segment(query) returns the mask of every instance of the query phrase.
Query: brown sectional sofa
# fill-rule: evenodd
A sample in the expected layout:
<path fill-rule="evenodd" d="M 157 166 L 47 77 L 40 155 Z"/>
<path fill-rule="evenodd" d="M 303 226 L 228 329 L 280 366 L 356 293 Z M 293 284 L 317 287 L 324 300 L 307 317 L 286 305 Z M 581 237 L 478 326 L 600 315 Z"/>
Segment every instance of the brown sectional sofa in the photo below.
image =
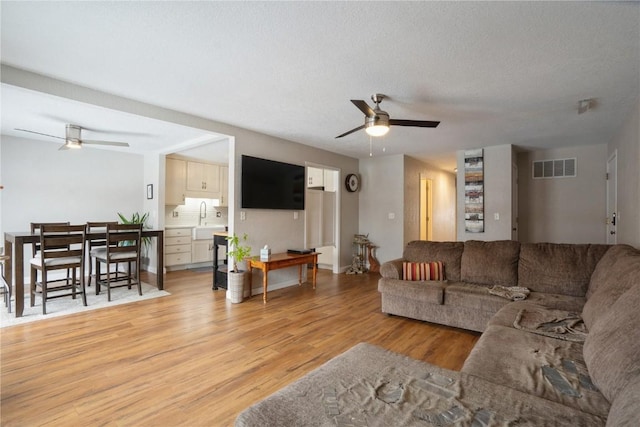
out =
<path fill-rule="evenodd" d="M 403 258 L 382 264 L 379 284 L 383 312 L 483 332 L 464 365 L 461 373 L 532 396 L 528 403 L 535 406 L 540 399 L 553 402 L 607 421 L 607 425 L 640 425 L 640 251 L 626 245 L 522 244 L 510 241 L 482 242 L 435 242 L 413 241 L 406 246 Z M 444 261 L 446 280 L 442 282 L 407 282 L 402 279 L 402 261 L 421 262 Z M 531 292 L 526 300 L 514 302 L 488 293 L 489 288 L 495 285 L 527 287 Z"/>
<path fill-rule="evenodd" d="M 379 284 L 384 312 L 483 332 L 460 372 L 447 370 L 367 344 L 361 343 L 239 414 L 234 425 L 238 427 L 324 426 L 573 426 L 640 426 L 640 251 L 629 246 L 534 244 L 471 241 L 467 242 L 410 242 L 404 252 L 404 259 L 414 262 L 443 261 L 447 281 L 406 282 L 402 280 L 402 259 L 383 264 Z M 487 292 L 494 285 L 528 287 L 531 291 L 526 300 L 514 302 Z"/>
<path fill-rule="evenodd" d="M 488 293 L 488 289 L 495 285 L 525 287 L 531 290 L 528 301 L 563 309 L 580 311 L 586 300 L 586 295 L 591 276 L 599 260 L 610 247 L 606 245 L 575 244 L 523 244 L 513 241 L 493 241 L 441 242 L 413 241 L 407 244 L 402 258 L 384 263 L 380 270 L 379 290 L 382 298 L 382 312 L 482 332 L 492 317 L 511 301 Z M 402 280 L 402 265 L 404 261 L 415 262 L 443 261 L 446 280 L 442 282 L 410 282 Z"/>

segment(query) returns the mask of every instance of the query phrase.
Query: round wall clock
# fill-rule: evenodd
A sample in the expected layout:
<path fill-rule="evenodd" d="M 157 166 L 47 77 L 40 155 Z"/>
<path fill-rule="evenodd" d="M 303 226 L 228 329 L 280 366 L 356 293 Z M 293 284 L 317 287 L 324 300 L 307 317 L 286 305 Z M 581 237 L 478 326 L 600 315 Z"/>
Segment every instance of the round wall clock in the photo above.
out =
<path fill-rule="evenodd" d="M 355 174 L 348 174 L 346 177 L 345 182 L 345 186 L 348 192 L 357 192 L 360 186 L 360 181 L 359 177 Z"/>

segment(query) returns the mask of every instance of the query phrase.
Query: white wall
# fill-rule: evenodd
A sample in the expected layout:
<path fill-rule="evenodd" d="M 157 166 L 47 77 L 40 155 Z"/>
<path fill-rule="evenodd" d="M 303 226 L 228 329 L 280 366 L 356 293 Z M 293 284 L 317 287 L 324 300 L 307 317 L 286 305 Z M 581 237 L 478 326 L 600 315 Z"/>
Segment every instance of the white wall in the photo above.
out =
<path fill-rule="evenodd" d="M 512 195 L 511 191 L 512 183 L 512 146 L 508 144 L 497 146 L 485 147 L 483 152 L 484 158 L 484 233 L 470 233 L 465 231 L 464 210 L 465 206 L 464 175 L 464 150 L 457 151 L 457 239 L 460 241 L 473 240 L 489 241 L 494 240 L 510 240 L 512 225 Z M 495 214 L 499 214 L 499 220 L 494 219 Z"/>
<path fill-rule="evenodd" d="M 617 194 L 618 212 L 617 243 L 625 243 L 640 248 L 640 98 L 634 110 L 625 121 L 619 132 L 607 147 L 608 152 L 607 159 L 617 149 L 618 190 Z"/>
<path fill-rule="evenodd" d="M 118 221 L 118 211 L 129 217 L 134 212 L 143 212 L 143 198 L 146 190 L 144 183 L 144 159 L 142 155 L 89 148 L 59 151 L 60 144 L 13 137 L 3 136 L 0 145 L 4 189 L 2 193 L 2 231 L 28 231 L 31 222 L 50 222 L 69 221 L 76 224 L 83 224 L 88 221 Z M 27 247 L 25 253 L 31 253 Z"/>
<path fill-rule="evenodd" d="M 519 241 L 524 242 L 584 243 L 606 243 L 606 183 L 605 179 L 607 156 L 606 145 L 593 145 L 526 152 L 518 154 L 519 192 Z M 564 178 L 532 179 L 532 162 L 539 160 L 573 158 L 577 158 L 577 176 Z"/>
<path fill-rule="evenodd" d="M 376 252 L 378 260 L 382 263 L 386 261 L 401 257 L 404 245 L 404 155 L 393 155 L 391 156 L 372 157 L 360 160 L 361 189 L 359 193 L 349 193 L 355 200 L 359 200 L 360 207 L 359 222 L 359 234 L 368 234 L 371 242 L 379 247 Z M 390 219 L 388 214 L 393 214 L 394 218 Z"/>
<path fill-rule="evenodd" d="M 141 197 L 143 201 L 143 208 L 142 212 L 149 213 L 148 219 L 145 226 L 155 229 L 160 229 L 164 228 L 163 218 L 164 216 L 164 201 L 163 194 L 160 190 L 161 164 L 163 167 L 163 162 L 160 155 L 156 154 L 144 154 L 143 184 Z M 146 257 L 148 257 L 148 262 L 143 262 L 143 268 L 153 273 L 157 273 L 157 244 L 156 239 L 151 239 L 151 243 L 146 250 Z M 153 199 L 147 199 L 147 185 L 153 185 Z"/>

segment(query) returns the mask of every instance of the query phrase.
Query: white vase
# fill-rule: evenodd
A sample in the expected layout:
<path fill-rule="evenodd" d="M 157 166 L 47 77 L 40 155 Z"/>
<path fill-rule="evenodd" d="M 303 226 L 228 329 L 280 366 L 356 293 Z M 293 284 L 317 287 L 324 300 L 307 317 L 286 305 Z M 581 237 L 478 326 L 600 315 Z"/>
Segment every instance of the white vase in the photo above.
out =
<path fill-rule="evenodd" d="M 227 288 L 226 298 L 230 300 L 232 304 L 233 303 L 242 303 L 244 296 L 245 281 L 247 275 L 245 271 L 238 272 L 228 272 L 227 281 Z"/>

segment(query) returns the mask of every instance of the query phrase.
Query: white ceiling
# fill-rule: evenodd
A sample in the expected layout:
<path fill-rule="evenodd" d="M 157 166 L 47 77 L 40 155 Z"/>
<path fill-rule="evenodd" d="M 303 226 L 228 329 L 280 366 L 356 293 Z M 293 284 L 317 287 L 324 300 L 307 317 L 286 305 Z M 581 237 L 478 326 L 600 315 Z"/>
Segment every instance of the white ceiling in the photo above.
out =
<path fill-rule="evenodd" d="M 535 148 L 607 143 L 630 112 L 640 92 L 640 4 L 619 2 L 5 2 L 1 3 L 1 63 L 116 95 L 218 121 L 359 158 L 369 156 L 369 140 L 363 130 L 337 140 L 335 136 L 362 124 L 364 117 L 348 100 L 369 98 L 375 92 L 388 95 L 382 106 L 394 119 L 441 120 L 437 129 L 393 127 L 386 137 L 373 140 L 374 155 L 407 153 L 446 168 L 454 168 L 454 150 L 504 144 Z M 141 152 L 184 141 L 218 136 L 181 126 L 155 123 L 151 120 L 2 85 L 2 133 L 25 137 L 13 128 L 29 128 L 46 133 L 63 130 L 66 122 L 108 131 L 90 138 L 124 140 Z M 595 97 L 596 108 L 578 116 L 578 100 Z"/>

